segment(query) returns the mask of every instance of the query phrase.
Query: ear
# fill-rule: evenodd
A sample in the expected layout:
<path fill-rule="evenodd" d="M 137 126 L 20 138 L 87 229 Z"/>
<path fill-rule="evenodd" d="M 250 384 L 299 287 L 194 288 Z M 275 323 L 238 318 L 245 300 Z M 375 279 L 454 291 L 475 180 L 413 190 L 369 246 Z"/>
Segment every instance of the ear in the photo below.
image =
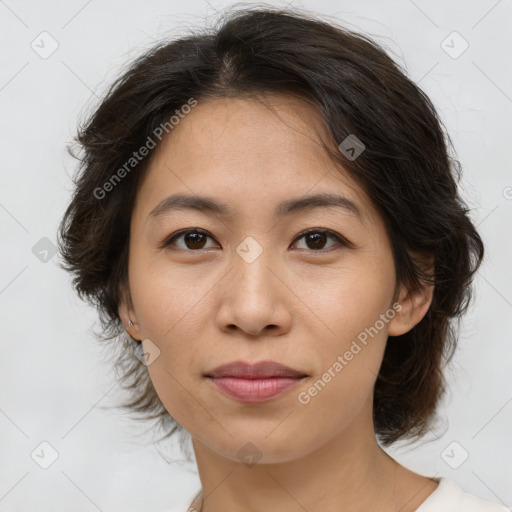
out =
<path fill-rule="evenodd" d="M 422 282 L 421 288 L 409 288 L 404 285 L 401 285 L 398 292 L 395 296 L 401 308 L 396 310 L 396 314 L 389 324 L 388 336 L 399 336 L 409 331 L 421 321 L 426 314 L 432 302 L 434 290 L 433 278 L 434 272 L 434 257 L 430 256 L 422 260 L 423 269 L 430 276 L 428 282 Z"/>
<path fill-rule="evenodd" d="M 131 299 L 131 295 L 128 287 L 124 282 L 120 286 L 120 292 L 121 298 L 118 309 L 118 314 L 122 321 L 128 334 L 136 341 L 140 341 L 142 337 L 141 337 L 133 306 Z"/>

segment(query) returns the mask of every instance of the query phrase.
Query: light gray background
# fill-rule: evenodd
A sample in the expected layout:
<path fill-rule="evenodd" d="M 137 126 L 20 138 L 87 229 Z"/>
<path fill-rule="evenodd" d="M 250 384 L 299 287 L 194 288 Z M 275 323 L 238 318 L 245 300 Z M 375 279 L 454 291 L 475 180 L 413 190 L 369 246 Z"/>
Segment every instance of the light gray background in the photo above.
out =
<path fill-rule="evenodd" d="M 151 436 L 118 414 L 101 409 L 120 395 L 109 364 L 93 338 L 92 327 L 98 327 L 95 311 L 79 301 L 70 287 L 68 276 L 57 265 L 57 255 L 43 263 L 32 250 L 44 236 L 54 243 L 58 223 L 69 200 L 74 162 L 64 150 L 74 133 L 78 119 L 119 73 L 120 67 L 160 37 L 182 35 L 188 28 L 215 21 L 216 10 L 230 4 L 226 2 L 151 0 L 132 2 L 88 0 L 56 1 L 0 0 L 1 67 L 0 84 L 1 119 L 0 259 L 0 306 L 2 342 L 0 381 L 0 511 L 166 511 L 200 486 L 194 465 L 165 464 L 151 443 Z M 450 391 L 442 407 L 443 426 L 414 446 L 396 446 L 388 452 L 411 469 L 432 476 L 448 476 L 471 493 L 512 506 L 511 465 L 512 400 L 510 319 L 512 314 L 511 248 L 512 175 L 510 169 L 510 122 L 512 110 L 511 49 L 512 4 L 511 0 L 451 1 L 354 1 L 326 0 L 297 4 L 322 14 L 334 16 L 350 28 L 367 33 L 386 46 L 433 100 L 450 132 L 464 170 L 463 191 L 487 248 L 487 258 L 476 281 L 477 298 L 463 325 L 459 349 L 448 372 Z M 30 457 L 43 441 L 50 443 L 60 456 L 48 469 L 43 469 Z M 46 30 L 58 43 L 57 51 L 43 59 L 30 45 L 50 49 L 50 41 L 40 33 Z M 451 32 L 457 31 L 470 46 L 455 59 L 464 42 Z M 451 468 L 459 463 L 464 449 L 470 456 L 456 469 Z"/>

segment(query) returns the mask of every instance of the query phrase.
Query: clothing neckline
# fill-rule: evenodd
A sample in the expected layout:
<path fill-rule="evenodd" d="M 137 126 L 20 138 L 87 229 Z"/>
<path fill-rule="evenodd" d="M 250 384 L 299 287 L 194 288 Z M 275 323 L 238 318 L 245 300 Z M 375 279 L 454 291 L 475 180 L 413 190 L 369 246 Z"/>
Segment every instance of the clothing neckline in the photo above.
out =
<path fill-rule="evenodd" d="M 430 505 L 434 504 L 439 500 L 439 496 L 445 495 L 446 489 L 449 485 L 450 481 L 447 477 L 430 477 L 430 479 L 438 483 L 437 487 L 432 491 L 422 503 L 416 508 L 414 512 L 422 512 L 426 507 L 430 507 Z"/>
<path fill-rule="evenodd" d="M 427 508 L 435 507 L 444 503 L 445 496 L 449 494 L 447 491 L 457 486 L 454 482 L 447 477 L 441 476 L 443 477 L 429 477 L 438 483 L 438 484 L 434 491 L 430 494 L 427 497 L 414 512 L 428 512 Z M 194 495 L 192 499 L 188 501 L 188 505 L 187 510 L 191 509 L 196 501 L 201 496 L 202 488 L 200 488 Z"/>

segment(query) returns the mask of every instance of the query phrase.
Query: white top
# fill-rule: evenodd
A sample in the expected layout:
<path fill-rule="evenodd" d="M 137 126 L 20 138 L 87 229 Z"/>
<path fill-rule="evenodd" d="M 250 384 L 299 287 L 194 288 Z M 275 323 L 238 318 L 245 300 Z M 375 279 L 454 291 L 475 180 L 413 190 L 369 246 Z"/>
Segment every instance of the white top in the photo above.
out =
<path fill-rule="evenodd" d="M 415 512 L 512 512 L 506 506 L 480 498 L 461 489 L 456 482 L 447 477 L 440 477 L 438 486 L 416 510 Z M 181 502 L 168 512 L 199 512 L 194 509 L 189 509 L 194 497 L 198 495 L 198 490 L 194 495 Z"/>

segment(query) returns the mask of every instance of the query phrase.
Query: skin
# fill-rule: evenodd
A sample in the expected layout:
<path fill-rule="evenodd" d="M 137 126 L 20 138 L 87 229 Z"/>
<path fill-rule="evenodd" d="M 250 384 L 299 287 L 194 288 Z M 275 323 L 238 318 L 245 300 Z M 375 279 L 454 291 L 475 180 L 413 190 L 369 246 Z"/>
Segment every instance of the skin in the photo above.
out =
<path fill-rule="evenodd" d="M 129 264 L 129 289 L 119 311 L 132 338 L 156 345 L 161 353 L 147 368 L 154 386 L 169 414 L 191 434 L 204 497 L 203 512 L 320 511 L 413 511 L 437 488 L 437 481 L 410 471 L 388 456 L 375 439 L 372 415 L 373 390 L 388 337 L 406 333 L 424 317 L 433 296 L 431 286 L 422 293 L 397 285 L 394 264 L 385 225 L 362 188 L 342 169 L 336 168 L 319 143 L 318 133 L 329 140 L 320 113 L 300 99 L 281 95 L 267 95 L 266 103 L 252 99 L 214 99 L 199 102 L 158 146 L 138 192 L 131 221 Z M 203 374 L 218 366 L 235 360 L 280 362 L 309 375 L 282 395 L 262 404 L 244 404 L 223 394 Z M 299 403 L 298 394 L 308 390 L 367 327 L 374 326 L 380 315 L 391 309 L 396 314 L 308 404 Z M 318 208 L 277 218 L 273 208 L 280 201 L 319 192 L 338 192 L 357 204 L 364 216 L 361 220 L 341 208 Z M 191 195 L 205 195 L 230 205 L 233 215 L 225 217 L 188 210 L 176 210 L 148 221 L 148 213 L 165 197 L 178 192 Z M 352 243 L 347 247 L 329 236 L 316 245 L 300 233 L 309 228 L 327 228 Z M 263 252 L 250 264 L 235 251 L 247 235 L 256 240 Z M 201 228 L 209 233 L 198 242 L 182 237 L 166 248 L 160 246 L 166 238 L 184 228 Z M 257 464 L 245 464 L 237 452 L 251 442 Z M 399 312 L 391 308 L 396 301 L 402 306 Z"/>

